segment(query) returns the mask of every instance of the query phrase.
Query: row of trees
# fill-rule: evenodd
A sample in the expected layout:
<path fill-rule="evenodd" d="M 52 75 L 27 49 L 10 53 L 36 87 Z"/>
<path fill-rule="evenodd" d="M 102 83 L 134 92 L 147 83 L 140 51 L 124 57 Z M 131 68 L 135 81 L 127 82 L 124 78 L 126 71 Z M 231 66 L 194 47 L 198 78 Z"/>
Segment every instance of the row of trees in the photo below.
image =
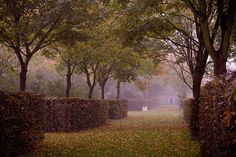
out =
<path fill-rule="evenodd" d="M 145 61 L 148 57 L 140 53 L 140 51 L 129 45 L 122 44 L 122 38 L 116 34 L 119 34 L 118 28 L 120 25 L 120 16 L 116 11 L 121 5 L 117 3 L 110 5 L 102 1 L 72 1 L 68 0 L 62 1 L 53 0 L 47 1 L 40 0 L 34 1 L 25 0 L 15 1 L 8 1 L 2 0 L 0 6 L 0 22 L 0 42 L 16 54 L 20 67 L 20 85 L 19 87 L 20 91 L 25 91 L 27 77 L 28 67 L 33 57 L 39 53 L 52 58 L 58 61 L 58 70 L 66 74 L 66 85 L 65 96 L 69 97 L 72 83 L 71 78 L 74 73 L 83 74 L 86 76 L 87 84 L 89 88 L 88 98 L 92 98 L 93 92 L 96 85 L 99 84 L 101 88 L 101 96 L 104 100 L 105 86 L 108 79 L 112 78 L 117 81 L 117 98 L 119 98 L 120 83 L 136 79 L 138 75 L 143 73 L 140 67 L 141 63 Z"/>
<path fill-rule="evenodd" d="M 214 0 L 209 1 L 195 0 L 171 0 L 167 1 L 157 0 L 136 0 L 134 1 L 127 1 L 125 11 L 127 12 L 126 16 L 125 29 L 128 40 L 134 43 L 145 42 L 148 40 L 153 42 L 160 46 L 162 44 L 158 52 L 162 59 L 168 62 L 178 65 L 181 70 L 177 70 L 180 76 L 189 86 L 193 91 L 193 95 L 196 100 L 200 97 L 200 88 L 202 79 L 205 73 L 206 67 L 208 63 L 207 61 L 212 60 L 214 71 L 214 75 L 218 76 L 227 72 L 226 68 L 226 64 L 234 52 L 231 50 L 235 49 L 235 40 L 232 35 L 235 31 L 236 19 L 235 15 L 236 9 L 236 2 L 233 0 L 222 0 L 218 1 Z M 190 75 L 191 77 L 191 82 L 189 82 L 185 79 Z"/>
<path fill-rule="evenodd" d="M 160 54 L 164 60 L 171 64 L 178 65 L 178 70 L 175 65 L 173 67 L 186 84 L 192 89 L 195 101 L 193 105 L 193 114 L 198 115 L 199 107 L 199 101 L 201 89 L 201 83 L 209 62 L 211 60 L 213 64 L 214 74 L 217 77 L 223 74 L 227 73 L 227 62 L 229 61 L 235 50 L 235 40 L 234 36 L 236 23 L 236 0 L 211 0 L 207 1 L 201 0 L 167 0 L 169 1 L 161 0 L 136 0 L 126 2 L 126 9 L 128 13 L 126 26 L 128 26 L 127 32 L 129 35 L 128 39 L 134 42 L 148 40 L 153 40 L 164 45 Z M 198 116 L 192 116 L 195 117 L 192 121 L 198 123 Z M 190 82 L 186 79 L 190 76 Z"/>
<path fill-rule="evenodd" d="M 142 61 L 151 58 L 154 64 L 158 63 L 157 58 L 161 58 L 171 64 L 173 63 L 179 67 L 173 66 L 176 71 L 186 84 L 192 89 L 195 100 L 199 98 L 202 79 L 205 73 L 209 58 L 213 61 L 214 75 L 218 76 L 227 72 L 226 68 L 226 64 L 230 57 L 234 55 L 233 50 L 235 50 L 235 23 L 236 2 L 233 0 L 213 0 L 207 1 L 197 0 L 137 0 L 127 1 L 111 0 L 92 1 L 62 0 L 64 1 L 52 0 L 47 1 L 39 0 L 34 1 L 26 0 L 8 1 L 2 0 L 0 4 L 0 42 L 6 47 L 12 50 L 15 54 L 20 64 L 20 90 L 25 92 L 28 66 L 33 56 L 41 51 L 46 55 L 54 55 L 58 57 L 60 61 L 59 69 L 66 71 L 67 85 L 65 95 L 69 97 L 71 84 L 71 77 L 74 72 L 85 74 L 89 90 L 88 98 L 91 98 L 94 88 L 98 83 L 101 87 L 103 99 L 104 97 L 104 88 L 108 79 L 113 77 L 117 82 L 117 89 L 119 90 L 120 82 L 124 82 L 136 78 L 138 74 L 142 74 L 140 66 Z M 189 76 L 191 81 L 187 81 Z"/>

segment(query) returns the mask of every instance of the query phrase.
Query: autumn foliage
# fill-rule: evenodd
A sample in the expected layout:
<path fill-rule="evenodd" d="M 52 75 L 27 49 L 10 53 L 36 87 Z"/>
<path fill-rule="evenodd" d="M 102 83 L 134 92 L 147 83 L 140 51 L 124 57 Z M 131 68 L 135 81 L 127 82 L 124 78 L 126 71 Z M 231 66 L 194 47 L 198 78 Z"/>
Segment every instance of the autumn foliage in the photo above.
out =
<path fill-rule="evenodd" d="M 200 129 L 201 147 L 201 155 L 205 157 L 225 157 L 236 156 L 236 129 L 235 118 L 236 104 L 235 100 L 236 92 L 235 94 L 236 86 L 236 74 L 228 74 L 227 76 L 223 76 L 208 83 L 204 87 L 202 91 L 200 103 L 199 122 Z"/>
<path fill-rule="evenodd" d="M 45 110 L 44 101 L 42 96 L 34 94 L 24 93 L 13 93 L 15 94 L 0 91 L 0 156 L 15 156 L 22 153 L 27 152 L 31 150 L 37 146 L 37 144 L 41 142 L 43 138 L 43 128 L 45 121 Z"/>

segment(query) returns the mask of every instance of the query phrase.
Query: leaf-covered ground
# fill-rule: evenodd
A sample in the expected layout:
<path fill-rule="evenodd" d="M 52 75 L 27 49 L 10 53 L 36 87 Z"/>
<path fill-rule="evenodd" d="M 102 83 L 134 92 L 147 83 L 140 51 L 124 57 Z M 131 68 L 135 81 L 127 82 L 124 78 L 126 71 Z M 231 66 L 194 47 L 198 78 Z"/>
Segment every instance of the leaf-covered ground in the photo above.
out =
<path fill-rule="evenodd" d="M 167 109 L 163 110 L 158 110 L 146 112 L 129 112 L 128 118 L 120 120 L 111 120 L 103 127 L 71 133 L 47 133 L 44 141 L 40 147 L 31 154 L 25 155 L 28 157 L 90 157 L 195 157 L 199 156 L 199 143 L 191 140 L 188 130 L 181 117 L 178 111 Z"/>

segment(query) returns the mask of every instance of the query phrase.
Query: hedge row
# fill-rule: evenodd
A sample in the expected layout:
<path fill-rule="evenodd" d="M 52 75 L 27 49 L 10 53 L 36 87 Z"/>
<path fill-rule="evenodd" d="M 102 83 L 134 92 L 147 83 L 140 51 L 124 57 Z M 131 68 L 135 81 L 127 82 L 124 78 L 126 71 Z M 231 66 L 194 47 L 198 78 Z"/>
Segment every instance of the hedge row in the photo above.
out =
<path fill-rule="evenodd" d="M 204 87 L 202 91 L 200 103 L 199 117 L 199 121 L 201 144 L 201 156 L 206 157 L 230 157 L 236 156 L 236 126 L 235 122 L 236 102 L 236 74 L 228 74 L 227 76 L 223 76 L 219 79 L 215 79 L 211 82 L 207 83 Z"/>
<path fill-rule="evenodd" d="M 43 139 L 44 135 L 43 136 L 44 131 L 75 131 L 80 130 L 86 128 L 90 128 L 99 126 L 105 123 L 108 118 L 115 119 L 123 118 L 127 116 L 127 101 L 115 100 L 84 100 L 76 98 L 72 98 L 50 99 L 45 101 L 41 95 L 26 93 L 16 93 L 0 92 L 0 156 L 4 156 L 8 157 L 15 156 L 30 151 L 38 145 Z"/>
<path fill-rule="evenodd" d="M 112 119 L 118 119 L 127 117 L 128 109 L 128 102 L 125 100 L 108 100 L 109 102 L 109 118 Z"/>
<path fill-rule="evenodd" d="M 46 128 L 45 126 L 46 131 L 75 131 L 87 128 L 90 128 L 99 126 L 105 123 L 108 118 L 108 116 L 109 106 L 108 101 L 102 100 L 86 100 L 75 98 L 62 98 L 60 99 L 51 99 L 47 100 L 46 104 L 47 110 L 47 123 Z"/>
<path fill-rule="evenodd" d="M 0 156 L 16 156 L 19 154 L 30 151 L 37 146 L 37 144 L 41 142 L 43 138 L 43 128 L 45 120 L 45 112 L 44 114 L 45 109 L 44 102 L 42 96 L 34 94 L 24 93 L 16 93 L 14 94 L 0 91 Z"/>

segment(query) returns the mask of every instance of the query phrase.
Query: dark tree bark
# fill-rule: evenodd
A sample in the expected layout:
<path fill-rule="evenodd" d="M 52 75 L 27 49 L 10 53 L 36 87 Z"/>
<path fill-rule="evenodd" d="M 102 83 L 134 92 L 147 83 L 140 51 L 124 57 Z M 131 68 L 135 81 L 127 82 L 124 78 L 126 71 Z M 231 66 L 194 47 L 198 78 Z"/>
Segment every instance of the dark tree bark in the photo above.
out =
<path fill-rule="evenodd" d="M 214 67 L 214 75 L 216 76 L 227 73 L 226 65 L 227 61 L 227 57 L 225 57 L 221 55 L 219 55 L 219 57 L 218 55 L 214 61 L 213 59 Z"/>
<path fill-rule="evenodd" d="M 93 96 L 94 86 L 89 86 L 88 98 L 91 99 L 92 99 Z"/>
<path fill-rule="evenodd" d="M 105 99 L 105 87 L 107 82 L 109 78 L 109 77 L 106 78 L 105 79 L 101 81 L 100 79 L 99 84 L 101 88 L 101 99 Z"/>
<path fill-rule="evenodd" d="M 202 32 L 204 44 L 206 49 L 208 53 L 211 57 L 213 61 L 214 65 L 214 76 L 218 76 L 222 74 L 227 73 L 226 66 L 227 59 L 229 55 L 230 42 L 232 33 L 233 24 L 235 19 L 236 9 L 236 1 L 234 0 L 228 0 L 226 1 L 222 0 L 218 0 L 215 4 L 215 1 L 198 1 L 198 3 L 195 2 L 197 1 L 187 0 L 183 0 L 192 11 L 200 25 L 199 25 Z M 215 12 L 215 7 L 211 7 L 216 4 L 216 10 Z M 216 17 L 213 21 L 212 18 L 211 20 L 212 16 Z M 216 42 L 216 38 L 217 36 L 218 40 Z M 218 44 L 217 48 L 214 46 Z M 208 22 L 211 21 L 211 23 Z M 217 14 L 214 13 L 216 12 Z M 219 32 L 220 29 L 220 34 Z"/>
<path fill-rule="evenodd" d="M 69 64 L 67 64 L 67 69 L 66 82 L 66 86 L 65 97 L 69 97 L 70 96 L 71 82 L 72 73 L 71 70 L 71 65 Z"/>
<path fill-rule="evenodd" d="M 32 56 L 33 55 L 29 55 L 31 53 L 27 52 L 27 54 L 29 54 L 25 56 L 25 60 L 22 58 L 21 51 L 19 47 L 17 47 L 14 49 L 14 53 L 16 54 L 20 64 L 20 75 L 19 86 L 19 90 L 24 92 L 26 89 L 27 74 L 28 70 L 28 65 L 30 60 Z"/>
<path fill-rule="evenodd" d="M 105 86 L 107 81 L 104 80 L 100 85 L 101 89 L 101 99 L 105 99 Z"/>
<path fill-rule="evenodd" d="M 87 80 L 87 84 L 89 89 L 88 96 L 89 99 L 92 99 L 93 95 L 93 92 L 96 85 L 96 79 L 95 75 L 91 84 L 90 75 L 90 73 L 86 70 L 85 72 Z"/>
<path fill-rule="evenodd" d="M 27 71 L 27 65 L 25 64 L 21 64 L 20 79 L 20 87 L 19 87 L 21 92 L 22 90 L 24 92 L 26 89 L 26 83 L 27 77 L 27 73 L 28 69 Z"/>
<path fill-rule="evenodd" d="M 101 85 L 101 99 L 105 99 L 105 85 L 103 85 L 105 84 Z"/>
<path fill-rule="evenodd" d="M 190 127 L 192 131 L 191 130 L 192 137 L 197 138 L 199 137 L 199 116 L 198 118 L 199 110 L 199 102 L 201 91 L 201 84 L 203 76 L 204 76 L 206 63 L 208 54 L 206 53 L 205 52 L 205 57 L 203 57 L 201 61 L 200 61 L 196 64 L 195 71 L 192 76 L 193 80 L 193 93 L 194 101 L 192 103 L 192 116 L 190 118 Z"/>
<path fill-rule="evenodd" d="M 120 89 L 121 83 L 118 79 L 117 81 L 117 87 L 116 85 L 117 93 L 116 99 L 120 99 Z"/>
<path fill-rule="evenodd" d="M 72 80 L 71 82 L 72 76 L 73 75 L 76 65 L 77 65 L 75 61 L 74 63 L 71 58 L 66 58 L 68 59 L 63 59 L 66 64 L 67 69 L 66 80 L 66 84 L 65 97 L 70 97 L 70 92 L 72 84 Z"/>
<path fill-rule="evenodd" d="M 86 76 L 88 88 L 89 88 L 88 97 L 90 99 L 92 99 L 93 95 L 93 93 L 94 89 L 98 82 L 97 77 L 97 72 L 100 62 L 96 62 L 95 64 L 91 65 L 89 65 L 86 61 L 85 59 L 81 64 L 81 67 Z M 91 71 L 88 70 L 90 69 Z"/>

